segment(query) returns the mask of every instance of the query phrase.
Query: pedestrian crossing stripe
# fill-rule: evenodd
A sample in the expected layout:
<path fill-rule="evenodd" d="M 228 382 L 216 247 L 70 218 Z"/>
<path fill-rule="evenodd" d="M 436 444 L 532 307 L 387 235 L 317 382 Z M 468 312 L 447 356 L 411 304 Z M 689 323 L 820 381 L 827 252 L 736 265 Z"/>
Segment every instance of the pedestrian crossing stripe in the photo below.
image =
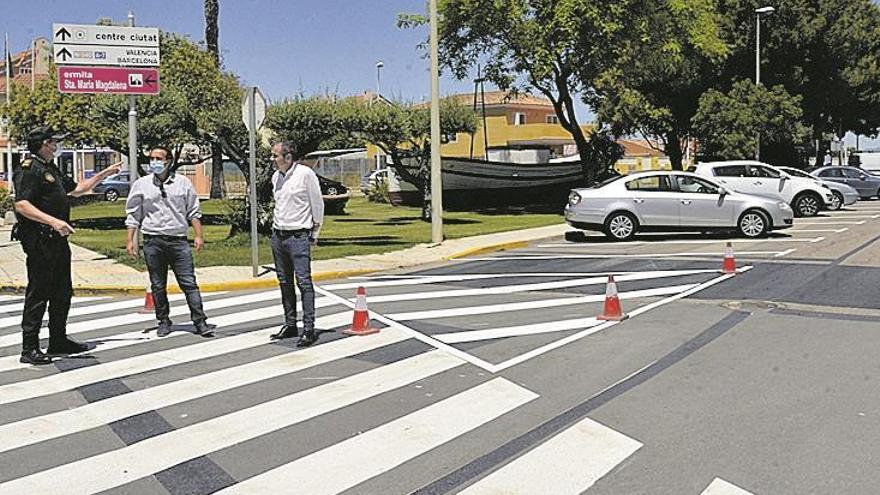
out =
<path fill-rule="evenodd" d="M 702 495 L 753 495 L 753 494 L 719 478 L 715 478 L 711 484 L 700 494 Z"/>

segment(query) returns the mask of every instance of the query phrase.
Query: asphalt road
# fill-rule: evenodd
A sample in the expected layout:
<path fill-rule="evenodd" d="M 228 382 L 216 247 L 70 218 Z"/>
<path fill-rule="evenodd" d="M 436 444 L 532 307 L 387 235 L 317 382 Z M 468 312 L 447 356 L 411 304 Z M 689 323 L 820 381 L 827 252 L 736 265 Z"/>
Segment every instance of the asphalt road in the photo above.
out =
<path fill-rule="evenodd" d="M 457 260 L 424 269 L 321 284 L 318 303 L 320 346 L 296 351 L 290 342 L 268 343 L 282 313 L 275 291 L 208 295 L 205 306 L 218 337 L 206 340 L 191 334 L 181 298 L 173 302 L 178 331 L 161 340 L 150 330 L 151 316 L 137 314 L 141 301 L 128 299 L 75 300 L 68 332 L 96 346 L 88 355 L 61 359 L 45 369 L 17 364 L 20 299 L 0 297 L 0 493 L 206 494 L 210 493 L 485 494 L 866 494 L 880 486 L 875 439 L 880 431 L 880 335 L 875 331 L 880 317 L 880 202 L 865 202 L 844 211 L 796 221 L 795 228 L 758 241 L 732 240 L 741 271 L 736 276 L 718 274 L 727 237 L 690 234 L 644 236 L 634 243 L 614 244 L 591 234 L 575 242 L 554 238 L 519 250 Z M 364 285 L 377 334 L 350 338 L 340 332 L 350 324 L 355 287 Z M 627 321 L 601 322 L 608 274 L 614 274 Z"/>

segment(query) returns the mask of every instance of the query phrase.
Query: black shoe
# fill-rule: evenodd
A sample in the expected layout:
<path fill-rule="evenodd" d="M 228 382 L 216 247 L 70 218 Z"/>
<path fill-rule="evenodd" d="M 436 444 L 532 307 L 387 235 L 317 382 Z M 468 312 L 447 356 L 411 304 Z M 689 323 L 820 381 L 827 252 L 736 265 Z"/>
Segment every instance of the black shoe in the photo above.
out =
<path fill-rule="evenodd" d="M 301 338 L 297 342 L 296 347 L 308 347 L 314 344 L 318 339 L 318 334 L 313 330 L 306 330 Z"/>
<path fill-rule="evenodd" d="M 202 321 L 194 324 L 195 328 L 195 334 L 204 337 L 213 337 L 214 335 L 212 330 L 206 322 Z"/>
<path fill-rule="evenodd" d="M 60 343 L 52 342 L 51 337 L 47 352 L 47 354 L 52 355 L 75 354 L 85 352 L 89 350 L 89 346 L 75 341 L 65 337 Z"/>
<path fill-rule="evenodd" d="M 20 362 L 25 364 L 38 365 L 45 365 L 53 363 L 51 357 L 44 353 L 39 349 L 32 349 L 34 350 L 24 351 L 21 353 Z"/>
<path fill-rule="evenodd" d="M 276 333 L 270 335 L 270 340 L 277 340 L 296 337 L 298 336 L 298 331 L 296 325 L 283 325 L 280 330 Z"/>
<path fill-rule="evenodd" d="M 172 328 L 173 324 L 171 321 L 162 321 L 158 323 L 157 332 L 157 337 L 164 337 L 168 335 L 172 332 Z"/>

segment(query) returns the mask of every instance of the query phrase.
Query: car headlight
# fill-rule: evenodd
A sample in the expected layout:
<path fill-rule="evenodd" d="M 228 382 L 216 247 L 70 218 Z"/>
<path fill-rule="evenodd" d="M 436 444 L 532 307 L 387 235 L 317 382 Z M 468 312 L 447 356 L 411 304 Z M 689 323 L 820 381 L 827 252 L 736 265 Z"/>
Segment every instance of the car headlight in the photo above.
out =
<path fill-rule="evenodd" d="M 568 201 L 571 206 L 574 206 L 580 203 L 582 198 L 581 197 L 577 192 L 572 191 L 568 197 Z"/>
<path fill-rule="evenodd" d="M 827 189 L 831 190 L 830 189 L 829 185 L 825 184 L 820 184 L 823 188 Z"/>
<path fill-rule="evenodd" d="M 779 201 L 777 204 L 778 207 L 783 210 L 787 210 L 791 209 L 790 205 L 784 202 Z"/>

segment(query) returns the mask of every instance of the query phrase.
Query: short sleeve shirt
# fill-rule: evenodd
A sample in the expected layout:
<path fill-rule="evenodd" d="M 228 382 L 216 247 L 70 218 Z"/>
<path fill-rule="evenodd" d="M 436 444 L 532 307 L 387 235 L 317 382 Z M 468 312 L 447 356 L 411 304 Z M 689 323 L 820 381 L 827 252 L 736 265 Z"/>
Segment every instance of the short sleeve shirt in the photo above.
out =
<path fill-rule="evenodd" d="M 47 162 L 38 156 L 34 157 L 22 163 L 21 167 L 15 171 L 13 179 L 15 187 L 15 201 L 27 200 L 38 209 L 47 214 L 66 222 L 70 222 L 70 201 L 67 194 L 76 188 L 76 183 L 61 173 L 51 161 Z M 23 229 L 31 229 L 36 227 L 38 223 L 18 215 L 18 219 Z"/>

